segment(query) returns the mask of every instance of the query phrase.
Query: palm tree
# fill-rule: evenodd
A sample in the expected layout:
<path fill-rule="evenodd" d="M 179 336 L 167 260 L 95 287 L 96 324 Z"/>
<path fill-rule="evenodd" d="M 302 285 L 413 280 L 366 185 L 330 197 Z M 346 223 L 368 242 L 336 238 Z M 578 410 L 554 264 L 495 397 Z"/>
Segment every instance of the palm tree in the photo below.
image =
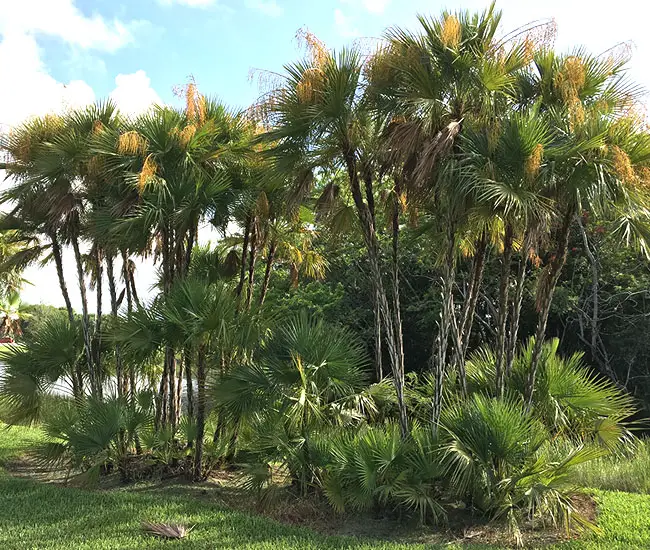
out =
<path fill-rule="evenodd" d="M 359 51 L 347 48 L 336 54 L 329 52 L 322 43 L 311 34 L 305 33 L 310 55 L 308 59 L 286 66 L 286 75 L 280 87 L 268 96 L 265 103 L 272 127 L 264 138 L 275 145 L 272 151 L 278 167 L 296 175 L 294 185 L 297 194 L 303 196 L 313 183 L 313 170 L 317 167 L 340 166 L 347 175 L 347 185 L 351 195 L 362 232 L 369 262 L 371 280 L 373 285 L 389 355 L 392 373 L 399 404 L 400 424 L 405 438 L 408 432 L 408 423 L 403 394 L 404 384 L 404 362 L 401 341 L 401 323 L 395 324 L 395 312 L 389 300 L 382 273 L 383 269 L 374 211 L 374 180 L 378 171 L 363 161 L 364 155 L 365 132 L 371 131 L 369 105 L 363 91 L 363 61 Z"/>
<path fill-rule="evenodd" d="M 536 108 L 516 112 L 509 117 L 500 121 L 498 130 L 486 130 L 468 131 L 463 137 L 466 176 L 469 180 L 479 208 L 485 208 L 501 227 L 500 238 L 502 248 L 498 306 L 497 333 L 496 389 L 500 395 L 504 389 L 504 377 L 511 367 L 518 328 L 526 264 L 532 236 L 545 222 L 549 216 L 551 204 L 542 194 L 543 190 L 540 174 L 543 167 L 543 152 L 549 146 L 552 137 L 549 124 Z M 511 311 L 509 292 L 511 285 L 511 261 L 514 248 L 518 244 L 522 251 L 522 260 Z M 510 339 L 507 324 L 510 312 Z"/>
<path fill-rule="evenodd" d="M 431 201 L 439 208 L 441 217 L 446 216 L 444 272 L 443 277 L 443 308 L 431 360 L 439 379 L 444 376 L 449 338 L 452 333 L 469 335 L 468 314 L 460 324 L 454 319 L 453 292 L 455 269 L 455 250 L 459 239 L 457 233 L 462 226 L 460 213 L 466 211 L 467 193 L 457 182 L 462 171 L 457 169 L 455 157 L 461 152 L 456 139 L 463 129 L 473 125 L 493 127 L 501 115 L 506 112 L 516 95 L 517 74 L 530 60 L 526 29 L 502 39 L 496 38 L 501 16 L 493 4 L 481 14 L 444 12 L 439 19 L 419 16 L 420 30 L 415 33 L 399 28 L 390 29 L 387 34 L 387 45 L 379 50 L 369 63 L 368 72 L 373 97 L 379 110 L 391 117 L 386 134 L 387 146 L 396 157 L 403 187 L 413 197 Z M 442 384 L 440 380 L 434 404 L 434 422 L 439 415 Z M 468 313 L 475 294 L 469 294 L 463 312 Z M 456 356 L 461 355 L 462 345 L 455 336 Z M 478 273 L 482 272 L 480 257 L 476 264 Z M 447 157 L 451 157 L 450 162 L 441 162 Z"/>
<path fill-rule="evenodd" d="M 640 90 L 623 76 L 628 57 L 616 57 L 608 53 L 597 58 L 580 51 L 565 56 L 546 51 L 536 55 L 533 67 L 525 76 L 525 100 L 534 101 L 533 97 L 542 97 L 541 108 L 547 111 L 552 119 L 554 139 L 548 153 L 553 165 L 553 172 L 547 183 L 546 192 L 554 201 L 556 214 L 553 239 L 555 248 L 541 274 L 537 291 L 538 319 L 527 390 L 527 403 L 532 404 L 536 373 L 539 364 L 551 303 L 567 254 L 570 232 L 576 217 L 583 210 L 605 212 L 620 204 L 626 212 L 644 211 L 644 192 L 638 193 L 647 179 L 647 165 L 650 160 L 650 138 L 645 131 L 643 124 L 633 111 Z"/>
<path fill-rule="evenodd" d="M 41 250 L 36 250 L 32 258 L 37 258 L 49 248 L 55 263 L 59 285 L 66 307 L 70 323 L 74 323 L 74 315 L 63 271 L 62 238 L 57 222 L 51 215 L 44 183 L 37 170 L 38 158 L 45 144 L 64 127 L 61 117 L 54 116 L 46 116 L 29 120 L 12 131 L 2 143 L 2 147 L 8 154 L 10 158 L 5 167 L 7 173 L 14 181 L 14 185 L 2 194 L 2 204 L 12 203 L 11 211 L 3 218 L 3 228 L 16 230 L 29 235 L 31 239 L 37 239 L 41 235 L 45 235 L 49 244 L 43 244 Z"/>
<path fill-rule="evenodd" d="M 187 90 L 187 104 L 182 111 L 159 107 L 133 121 L 119 131 L 104 129 L 96 138 L 94 147 L 101 156 L 108 172 L 120 177 L 130 187 L 133 201 L 123 212 L 114 232 L 116 239 L 128 242 L 154 242 L 154 259 L 160 261 L 163 293 L 168 293 L 176 280 L 185 276 L 189 267 L 200 221 L 214 219 L 233 198 L 230 190 L 232 166 L 251 153 L 246 144 L 247 130 L 241 115 L 229 112 L 224 106 L 197 93 L 192 83 Z M 177 418 L 177 374 L 180 385 L 182 372 L 176 368 L 175 349 L 168 345 L 165 352 L 165 366 L 159 392 L 158 423 L 175 425 Z M 129 273 L 125 266 L 127 298 L 135 287 L 128 284 Z"/>

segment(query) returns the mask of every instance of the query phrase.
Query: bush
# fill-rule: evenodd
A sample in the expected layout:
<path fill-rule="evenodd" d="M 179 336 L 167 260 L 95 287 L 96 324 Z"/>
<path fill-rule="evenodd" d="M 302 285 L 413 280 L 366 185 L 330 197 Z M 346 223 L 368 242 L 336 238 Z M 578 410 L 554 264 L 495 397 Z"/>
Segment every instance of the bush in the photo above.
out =
<path fill-rule="evenodd" d="M 441 447 L 449 489 L 466 502 L 493 518 L 506 517 L 516 536 L 519 532 L 518 523 L 521 517 L 549 519 L 568 528 L 572 525 L 589 526 L 587 520 L 578 513 L 572 503 L 571 496 L 578 488 L 576 473 L 577 467 L 604 454 L 602 449 L 580 445 L 567 449 L 560 459 L 554 459 L 547 429 L 534 414 L 527 412 L 520 401 L 496 398 L 475 393 L 466 401 L 459 401 L 444 409 L 441 416 Z"/>
<path fill-rule="evenodd" d="M 402 439 L 399 427 L 392 422 L 382 426 L 367 426 L 358 432 L 342 431 L 323 440 L 323 446 L 327 448 L 327 464 L 324 469 L 323 490 L 330 504 L 340 513 L 349 508 L 356 510 L 366 510 L 379 507 L 396 507 L 417 513 L 423 523 L 429 519 L 439 522 L 445 518 L 445 512 L 440 503 L 442 473 L 437 452 L 437 443 L 430 430 L 415 426 L 408 439 Z"/>

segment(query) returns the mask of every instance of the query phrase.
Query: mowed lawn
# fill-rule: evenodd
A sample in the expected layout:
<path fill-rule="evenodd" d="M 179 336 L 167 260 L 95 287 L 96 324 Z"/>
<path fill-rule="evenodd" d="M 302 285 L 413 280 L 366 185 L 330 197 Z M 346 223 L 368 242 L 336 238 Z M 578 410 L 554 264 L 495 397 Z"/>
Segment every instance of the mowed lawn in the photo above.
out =
<path fill-rule="evenodd" d="M 172 488 L 159 489 L 151 486 L 137 486 L 116 490 L 88 490 L 69 488 L 13 477 L 1 468 L 10 458 L 24 451 L 40 437 L 36 429 L 1 427 L 0 435 L 0 549 L 113 549 L 140 548 L 323 549 L 345 548 L 354 549 L 490 549 L 496 546 L 451 544 L 438 545 L 410 544 L 364 540 L 347 537 L 327 537 L 302 528 L 287 526 L 264 518 L 226 509 L 207 496 L 200 498 Z M 650 548 L 650 496 L 612 492 L 596 492 L 600 510 L 599 523 L 602 533 L 585 539 L 554 545 L 555 549 L 615 550 L 620 549 Z M 142 520 L 176 522 L 195 526 L 187 539 L 176 541 L 163 541 L 141 534 L 140 525 Z"/>

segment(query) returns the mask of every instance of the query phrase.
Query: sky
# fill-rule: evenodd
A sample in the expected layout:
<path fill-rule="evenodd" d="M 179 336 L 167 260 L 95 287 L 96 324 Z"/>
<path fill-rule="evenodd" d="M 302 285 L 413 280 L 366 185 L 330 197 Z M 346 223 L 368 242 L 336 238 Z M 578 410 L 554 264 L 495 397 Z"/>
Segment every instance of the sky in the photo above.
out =
<path fill-rule="evenodd" d="M 5 130 L 31 116 L 78 106 L 110 96 L 122 111 L 133 114 L 146 110 L 152 103 L 178 104 L 174 89 L 194 79 L 202 93 L 213 96 L 234 107 L 245 108 L 259 96 L 259 84 L 248 75 L 257 68 L 281 73 L 283 65 L 301 56 L 295 36 L 297 30 L 305 26 L 334 50 L 358 40 L 379 38 L 390 25 L 417 29 L 417 13 L 437 15 L 442 9 L 484 10 L 487 0 L 440 1 L 434 0 L 25 0 L 0 0 L 0 128 Z M 650 34 L 647 30 L 650 8 L 648 0 L 498 0 L 497 8 L 503 10 L 503 31 L 507 32 L 532 21 L 554 18 L 558 29 L 556 48 L 565 51 L 580 45 L 596 54 L 625 41 L 634 47 L 629 76 L 650 90 Z M 23 289 L 24 302 L 63 305 L 53 265 L 29 268 L 24 277 L 32 283 Z M 71 252 L 65 252 L 66 278 L 75 310 L 80 308 Z M 152 266 L 140 265 L 138 283 L 141 294 L 147 295 L 155 275 Z"/>

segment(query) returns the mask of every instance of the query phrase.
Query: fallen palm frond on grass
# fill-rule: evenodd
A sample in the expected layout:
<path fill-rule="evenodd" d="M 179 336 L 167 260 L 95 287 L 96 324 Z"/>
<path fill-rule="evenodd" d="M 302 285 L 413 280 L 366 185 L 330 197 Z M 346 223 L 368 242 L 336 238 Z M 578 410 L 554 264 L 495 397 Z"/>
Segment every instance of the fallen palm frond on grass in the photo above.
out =
<path fill-rule="evenodd" d="M 192 531 L 193 527 L 187 527 L 181 524 L 154 523 L 148 522 L 142 522 L 141 527 L 144 532 L 153 536 L 170 539 L 180 539 L 184 538 Z"/>

